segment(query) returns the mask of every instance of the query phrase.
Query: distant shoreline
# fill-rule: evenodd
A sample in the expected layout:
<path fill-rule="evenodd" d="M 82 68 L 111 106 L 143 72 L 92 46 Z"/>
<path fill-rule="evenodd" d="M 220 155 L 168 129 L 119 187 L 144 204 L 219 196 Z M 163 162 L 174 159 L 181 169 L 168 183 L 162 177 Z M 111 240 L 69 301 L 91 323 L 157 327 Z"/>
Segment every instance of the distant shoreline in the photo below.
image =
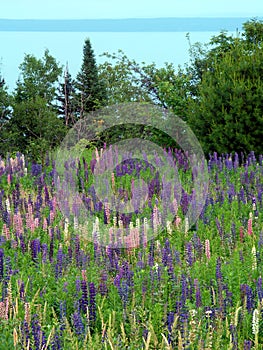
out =
<path fill-rule="evenodd" d="M 188 32 L 223 31 L 221 30 L 231 31 L 242 30 L 243 23 L 251 19 L 247 17 L 184 17 L 175 17 L 171 18 L 142 18 L 120 19 L 86 19 L 50 20 L 18 19 L 0 19 L 0 31 L 23 32 Z"/>

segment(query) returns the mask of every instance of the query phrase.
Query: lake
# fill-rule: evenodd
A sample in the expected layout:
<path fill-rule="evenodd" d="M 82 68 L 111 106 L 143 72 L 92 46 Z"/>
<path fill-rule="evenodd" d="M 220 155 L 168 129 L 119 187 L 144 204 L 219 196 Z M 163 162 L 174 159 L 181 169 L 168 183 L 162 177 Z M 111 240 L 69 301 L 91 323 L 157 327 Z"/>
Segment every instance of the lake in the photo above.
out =
<path fill-rule="evenodd" d="M 82 61 L 82 52 L 85 39 L 89 37 L 96 56 L 96 60 L 98 64 L 105 61 L 105 57 L 99 56 L 105 52 L 113 53 L 121 49 L 130 59 L 134 59 L 138 62 L 155 63 L 159 66 L 163 66 L 166 61 L 175 65 L 183 65 L 189 61 L 189 44 L 186 37 L 187 32 L 30 32 L 0 31 L 0 73 L 5 80 L 10 90 L 13 90 L 19 75 L 18 65 L 23 61 L 25 54 L 32 54 L 39 58 L 43 56 L 45 49 L 49 49 L 50 53 L 64 66 L 68 61 L 69 70 L 73 78 L 80 69 Z M 218 35 L 221 31 L 205 32 L 194 31 L 190 33 L 191 44 L 198 41 L 203 43 L 208 42 L 212 35 Z M 229 34 L 235 34 L 235 32 L 229 32 Z"/>

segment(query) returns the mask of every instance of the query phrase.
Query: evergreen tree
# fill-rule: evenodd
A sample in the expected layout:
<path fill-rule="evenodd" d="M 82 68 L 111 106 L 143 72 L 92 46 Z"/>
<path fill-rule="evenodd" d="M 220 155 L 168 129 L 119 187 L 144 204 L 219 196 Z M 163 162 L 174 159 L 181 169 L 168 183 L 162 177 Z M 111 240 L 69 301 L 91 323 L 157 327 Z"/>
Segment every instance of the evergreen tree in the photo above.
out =
<path fill-rule="evenodd" d="M 58 104 L 57 108 L 59 116 L 63 117 L 64 124 L 67 126 L 71 126 L 75 124 L 76 118 L 75 108 L 74 101 L 74 95 L 76 92 L 73 81 L 68 69 L 68 65 L 66 65 L 66 68 L 64 74 L 64 82 L 59 85 L 57 97 Z"/>
<path fill-rule="evenodd" d="M 106 104 L 106 89 L 103 83 L 99 78 L 98 73 L 98 69 L 96 63 L 94 52 L 92 48 L 90 40 L 86 38 L 83 50 L 83 61 L 80 72 L 77 74 L 76 81 L 75 85 L 77 90 L 76 98 L 77 110 L 80 118 L 83 117 L 84 113 L 87 113 L 101 107 Z"/>
<path fill-rule="evenodd" d="M 196 97 L 192 101 L 189 106 L 189 120 L 190 125 L 202 144 L 204 150 L 207 154 L 216 151 L 220 153 L 240 152 L 247 153 L 254 151 L 258 154 L 263 152 L 262 142 L 263 136 L 263 85 L 261 77 L 263 76 L 263 22 L 248 22 L 244 26 L 245 32 L 242 38 L 236 38 L 233 44 L 232 40 L 228 50 L 224 50 L 226 46 L 225 43 L 221 48 L 222 42 L 213 52 L 213 60 L 210 65 L 202 74 L 202 79 L 198 86 Z M 248 33 L 245 29 L 249 29 Z M 220 57 L 220 52 L 223 53 Z"/>

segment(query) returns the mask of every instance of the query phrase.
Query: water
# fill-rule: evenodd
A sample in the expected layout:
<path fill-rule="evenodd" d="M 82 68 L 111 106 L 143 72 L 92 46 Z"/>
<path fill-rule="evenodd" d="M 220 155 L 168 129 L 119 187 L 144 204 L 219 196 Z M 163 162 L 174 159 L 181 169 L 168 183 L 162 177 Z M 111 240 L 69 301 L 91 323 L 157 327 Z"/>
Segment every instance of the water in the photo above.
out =
<path fill-rule="evenodd" d="M 189 44 L 186 37 L 187 32 L 80 32 L 1 32 L 0 33 L 0 56 L 1 62 L 0 69 L 0 73 L 5 80 L 11 92 L 14 88 L 19 75 L 19 66 L 23 61 L 25 54 L 32 54 L 39 58 L 43 56 L 45 49 L 49 49 L 50 53 L 64 66 L 68 61 L 69 70 L 73 78 L 80 69 L 82 62 L 82 52 L 85 39 L 90 38 L 98 64 L 104 62 L 107 58 L 99 56 L 105 52 L 113 53 L 121 49 L 131 59 L 135 59 L 138 63 L 143 62 L 150 63 L 155 62 L 159 67 L 164 66 L 165 62 L 172 63 L 176 66 L 183 65 L 189 61 Z M 208 42 L 212 35 L 219 35 L 219 31 L 215 32 L 196 32 L 190 32 L 191 44 L 198 41 L 202 43 Z M 234 32 L 229 32 L 229 34 L 234 34 Z"/>

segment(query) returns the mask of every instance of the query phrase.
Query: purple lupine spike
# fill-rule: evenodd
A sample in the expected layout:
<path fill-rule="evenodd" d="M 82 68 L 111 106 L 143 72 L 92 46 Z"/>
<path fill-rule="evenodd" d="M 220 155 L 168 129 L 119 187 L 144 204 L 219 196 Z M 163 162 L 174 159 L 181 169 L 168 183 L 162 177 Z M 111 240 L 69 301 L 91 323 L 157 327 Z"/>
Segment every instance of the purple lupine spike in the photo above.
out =
<path fill-rule="evenodd" d="M 49 248 L 49 261 L 51 262 L 53 261 L 54 247 L 54 235 L 52 231 L 51 232 L 51 238 Z"/>
<path fill-rule="evenodd" d="M 22 337 L 21 342 L 23 344 L 24 348 L 27 348 L 27 344 L 29 344 L 30 336 L 29 327 L 28 323 L 24 320 L 23 319 L 21 329 L 21 333 Z M 31 347 L 30 348 L 31 350 Z"/>
<path fill-rule="evenodd" d="M 81 280 L 81 289 L 82 293 L 80 301 L 80 306 L 81 310 L 85 313 L 87 312 L 88 302 L 88 297 L 87 282 L 85 280 Z"/>
<path fill-rule="evenodd" d="M 66 316 L 67 312 L 66 311 L 66 302 L 64 299 L 62 302 L 61 300 L 59 305 L 60 313 L 60 321 L 63 321 Z"/>
<path fill-rule="evenodd" d="M 7 283 L 9 281 L 12 274 L 12 269 L 11 260 L 10 256 L 6 256 L 4 266 L 5 264 L 5 274 L 4 278 Z"/>
<path fill-rule="evenodd" d="M 180 202 L 183 214 L 184 216 L 187 212 L 188 208 L 189 200 L 187 192 L 186 193 L 184 189 L 182 189 L 183 194 L 182 192 L 181 203 Z"/>
<path fill-rule="evenodd" d="M 137 266 L 139 269 L 143 269 L 144 267 L 143 255 L 141 251 L 138 252 L 137 262 Z"/>
<path fill-rule="evenodd" d="M 232 350 L 238 350 L 238 335 L 237 330 L 235 325 L 231 324 L 230 325 L 230 330 L 231 338 Z"/>
<path fill-rule="evenodd" d="M 221 265 L 221 261 L 220 257 L 217 258 L 216 269 L 216 278 L 217 280 L 221 280 L 222 278 Z"/>
<path fill-rule="evenodd" d="M 70 245 L 68 248 L 67 259 L 67 263 L 71 264 L 73 255 L 72 247 Z"/>
<path fill-rule="evenodd" d="M 262 277 L 258 277 L 258 279 L 256 285 L 257 289 L 258 299 L 260 302 L 263 298 L 263 294 L 262 281 Z"/>
<path fill-rule="evenodd" d="M 192 266 L 193 264 L 194 259 L 193 257 L 193 253 L 192 244 L 191 242 L 187 242 L 186 245 L 186 261 L 189 266 Z"/>
<path fill-rule="evenodd" d="M 0 249 L 0 281 L 2 281 L 4 277 L 4 251 L 1 247 Z"/>
<path fill-rule="evenodd" d="M 154 265 L 154 241 L 151 241 L 149 252 L 148 257 L 148 265 L 151 267 L 155 266 Z"/>
<path fill-rule="evenodd" d="M 251 350 L 252 346 L 252 341 L 248 340 L 244 340 L 244 350 Z"/>
<path fill-rule="evenodd" d="M 107 275 L 106 271 L 103 271 L 101 274 L 100 282 L 99 287 L 99 291 L 102 296 L 106 296 L 108 293 L 107 282 L 106 284 L 108 276 Z"/>
<path fill-rule="evenodd" d="M 254 308 L 255 304 L 254 298 L 254 294 L 252 288 L 250 286 L 246 285 L 246 290 L 247 302 L 246 304 L 248 312 L 252 312 Z"/>
<path fill-rule="evenodd" d="M 52 336 L 51 346 L 51 350 L 62 350 L 61 337 L 57 331 L 55 331 L 55 333 L 53 337 Z"/>
<path fill-rule="evenodd" d="M 19 281 L 19 286 L 20 284 L 19 289 L 19 291 L 20 299 L 24 301 L 25 299 L 25 286 L 23 281 Z"/>
<path fill-rule="evenodd" d="M 74 254 L 77 266 L 79 266 L 80 260 L 80 240 L 78 235 L 76 235 L 75 240 L 75 250 Z"/>
<path fill-rule="evenodd" d="M 41 245 L 39 239 L 33 239 L 35 240 L 31 241 L 31 254 L 33 262 L 38 262 L 38 254 L 40 253 L 41 249 Z"/>
<path fill-rule="evenodd" d="M 174 317 L 175 313 L 173 312 L 169 312 L 167 316 L 167 320 L 168 336 L 168 343 L 171 344 L 172 342 L 172 335 L 171 337 L 173 322 L 174 324 Z"/>
<path fill-rule="evenodd" d="M 96 320 L 96 291 L 95 286 L 93 282 L 90 282 L 89 285 L 89 320 L 91 325 L 93 325 Z"/>
<path fill-rule="evenodd" d="M 223 240 L 224 236 L 224 234 L 222 226 L 220 223 L 218 218 L 216 216 L 216 224 L 218 232 L 220 236 L 221 240 Z"/>
<path fill-rule="evenodd" d="M 80 336 L 85 333 L 85 329 L 80 313 L 78 312 L 74 312 L 74 314 L 72 316 L 72 321 L 75 333 L 79 336 Z"/>
<path fill-rule="evenodd" d="M 199 309 L 197 308 L 201 307 L 202 303 L 202 301 L 200 289 L 198 279 L 194 279 L 195 296 L 196 302 L 196 308 Z"/>
<path fill-rule="evenodd" d="M 188 328 L 189 314 L 185 312 L 184 312 L 180 314 L 179 318 L 179 322 L 181 333 L 181 334 L 183 341 L 183 347 L 187 349 L 188 347 L 189 349 L 189 341 L 187 336 Z"/>
<path fill-rule="evenodd" d="M 34 345 L 36 350 L 41 350 L 44 346 L 46 342 L 45 337 L 42 331 L 41 332 L 41 327 L 38 320 L 38 315 L 36 314 L 34 314 L 32 318 L 31 326 L 32 330 L 32 334 L 34 339 Z"/>
<path fill-rule="evenodd" d="M 187 299 L 188 290 L 186 289 L 188 289 L 186 275 L 184 274 L 182 274 L 181 279 L 181 304 L 184 305 Z"/>
<path fill-rule="evenodd" d="M 78 277 L 75 282 L 75 285 L 77 293 L 79 293 L 81 290 L 81 281 L 79 277 Z"/>
<path fill-rule="evenodd" d="M 46 243 L 44 243 L 41 245 L 42 261 L 44 263 L 46 263 L 47 259 L 48 249 L 48 247 Z"/>
<path fill-rule="evenodd" d="M 34 162 L 32 164 L 31 171 L 31 175 L 34 177 L 39 176 L 42 172 L 42 168 L 41 164 L 38 164 Z"/>
<path fill-rule="evenodd" d="M 56 272 L 56 280 L 57 278 L 62 276 L 63 264 L 63 252 L 61 247 L 60 246 L 57 253 L 57 257 Z"/>

